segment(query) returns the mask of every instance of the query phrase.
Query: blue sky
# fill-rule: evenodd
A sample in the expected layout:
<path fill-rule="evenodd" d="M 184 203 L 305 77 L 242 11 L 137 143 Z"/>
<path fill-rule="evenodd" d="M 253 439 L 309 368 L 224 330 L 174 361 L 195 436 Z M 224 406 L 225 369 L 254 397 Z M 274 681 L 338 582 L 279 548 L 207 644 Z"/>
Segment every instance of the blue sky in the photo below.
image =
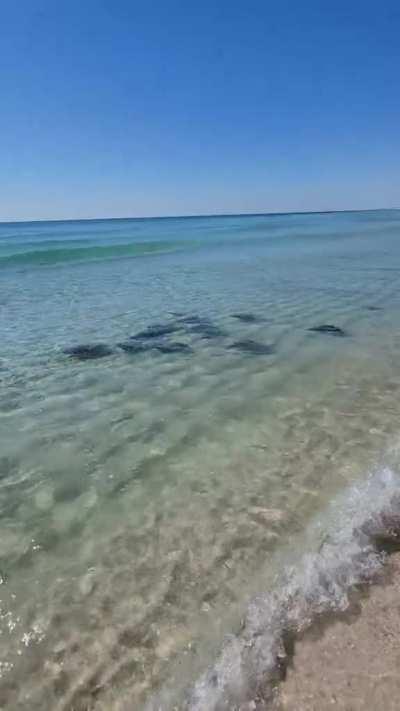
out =
<path fill-rule="evenodd" d="M 129 0 L 3 0 L 1 11 L 0 44 L 0 220 L 303 210 L 391 207 L 400 205 L 400 7 L 398 2 L 310 1 L 230 0 Z"/>

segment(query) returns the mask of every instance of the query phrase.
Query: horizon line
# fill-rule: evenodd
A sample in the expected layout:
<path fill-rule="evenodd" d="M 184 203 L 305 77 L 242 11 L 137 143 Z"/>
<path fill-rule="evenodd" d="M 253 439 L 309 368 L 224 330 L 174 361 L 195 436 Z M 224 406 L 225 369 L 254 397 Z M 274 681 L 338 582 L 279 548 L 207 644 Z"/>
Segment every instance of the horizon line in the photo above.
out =
<path fill-rule="evenodd" d="M 300 215 L 318 215 L 344 213 L 371 212 L 386 211 L 395 211 L 400 210 L 400 207 L 380 207 L 378 208 L 363 208 L 359 209 L 355 208 L 341 209 L 317 210 L 304 210 L 257 212 L 225 213 L 207 213 L 180 215 L 167 215 L 103 217 L 65 218 L 46 218 L 15 220 L 0 220 L 0 225 L 41 223 L 78 222 L 105 221 L 142 220 L 194 219 L 205 218 L 248 217 L 252 216 L 257 217 Z"/>

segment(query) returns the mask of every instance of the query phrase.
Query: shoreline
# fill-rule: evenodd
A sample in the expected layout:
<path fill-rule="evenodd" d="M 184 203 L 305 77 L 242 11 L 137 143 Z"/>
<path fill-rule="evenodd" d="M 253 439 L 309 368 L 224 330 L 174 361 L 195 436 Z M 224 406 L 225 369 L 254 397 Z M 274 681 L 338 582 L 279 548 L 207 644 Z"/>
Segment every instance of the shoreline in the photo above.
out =
<path fill-rule="evenodd" d="M 400 551 L 390 555 L 379 576 L 357 594 L 346 611 L 316 622 L 295 642 L 286 662 L 283 681 L 276 687 L 276 696 L 272 706 L 275 711 L 318 711 L 329 708 L 351 711 L 373 709 L 398 710 L 400 703 L 400 676 L 398 672 L 400 657 Z"/>
<path fill-rule="evenodd" d="M 397 476 L 387 468 L 373 474 L 362 486 L 353 486 L 325 511 L 325 533 L 318 552 L 305 554 L 297 568 L 289 569 L 279 588 L 253 599 L 243 620 L 240 633 L 227 639 L 217 660 L 197 681 L 192 690 L 186 708 L 190 711 L 218 711 L 224 707 L 243 711 L 321 711 L 332 706 L 348 711 L 372 708 L 395 709 L 399 707 L 385 704 L 367 706 L 364 700 L 372 695 L 371 689 L 362 683 L 363 673 L 376 681 L 377 675 L 393 673 L 395 689 L 376 691 L 397 699 L 400 695 L 396 682 L 397 674 L 387 671 L 400 654 L 395 654 L 396 639 L 400 640 L 400 495 Z M 380 629 L 396 629 L 390 648 L 381 637 L 378 646 L 374 629 L 376 619 Z M 360 690 L 353 690 L 351 679 L 359 674 Z M 380 654 L 382 664 L 378 672 L 374 667 L 374 656 Z M 360 704 L 349 702 L 349 694 L 362 700 Z M 318 530 L 321 522 L 318 518 L 314 523 Z"/>

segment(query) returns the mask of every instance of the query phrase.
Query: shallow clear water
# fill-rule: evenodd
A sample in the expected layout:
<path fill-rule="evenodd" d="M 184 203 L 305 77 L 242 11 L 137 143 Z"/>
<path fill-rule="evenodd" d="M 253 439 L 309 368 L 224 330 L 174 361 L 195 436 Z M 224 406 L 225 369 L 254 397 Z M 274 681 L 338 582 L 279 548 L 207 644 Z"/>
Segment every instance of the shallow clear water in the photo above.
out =
<path fill-rule="evenodd" d="M 0 707 L 7 709 L 78 709 L 173 708 L 217 653 L 225 634 L 235 631 L 252 595 L 270 589 L 282 567 L 304 550 L 320 544 L 309 525 L 344 488 L 387 460 L 396 469 L 400 386 L 399 329 L 400 212 L 383 211 L 358 213 L 0 224 L 0 444 Z M 81 360 L 63 352 L 77 344 L 105 344 L 112 350 L 105 358 Z M 155 324 L 168 325 L 172 332 L 159 337 L 129 338 Z M 344 329 L 344 336 L 308 331 L 324 323 Z M 140 352 L 130 353 L 118 347 L 119 343 L 144 346 Z"/>

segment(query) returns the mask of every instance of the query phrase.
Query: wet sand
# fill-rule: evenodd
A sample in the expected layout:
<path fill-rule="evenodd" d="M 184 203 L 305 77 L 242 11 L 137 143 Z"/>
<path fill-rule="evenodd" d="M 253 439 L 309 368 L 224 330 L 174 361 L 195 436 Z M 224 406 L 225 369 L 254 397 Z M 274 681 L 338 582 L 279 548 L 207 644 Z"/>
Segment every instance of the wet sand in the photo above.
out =
<path fill-rule="evenodd" d="M 346 711 L 394 711 L 400 709 L 400 553 L 395 553 L 389 559 L 380 584 L 372 585 L 341 619 L 327 621 L 321 629 L 312 628 L 295 646 L 285 679 L 280 688 L 275 708 L 280 711 L 323 711 L 331 708 Z"/>

